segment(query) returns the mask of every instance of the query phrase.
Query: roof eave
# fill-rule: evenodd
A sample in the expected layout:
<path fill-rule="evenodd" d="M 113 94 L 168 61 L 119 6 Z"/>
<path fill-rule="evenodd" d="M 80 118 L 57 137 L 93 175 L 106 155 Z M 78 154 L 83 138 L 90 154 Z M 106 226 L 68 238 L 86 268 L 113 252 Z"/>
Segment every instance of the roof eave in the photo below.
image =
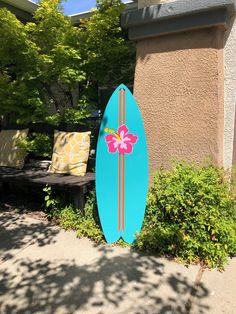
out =
<path fill-rule="evenodd" d="M 37 10 L 38 6 L 37 4 L 29 0 L 0 0 L 3 2 L 17 8 L 29 13 L 32 14 Z"/>

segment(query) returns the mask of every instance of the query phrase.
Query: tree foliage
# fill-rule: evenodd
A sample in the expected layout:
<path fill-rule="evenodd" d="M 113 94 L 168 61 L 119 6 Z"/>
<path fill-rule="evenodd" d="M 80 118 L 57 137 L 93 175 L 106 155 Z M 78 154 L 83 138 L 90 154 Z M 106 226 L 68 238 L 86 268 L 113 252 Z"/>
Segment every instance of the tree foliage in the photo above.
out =
<path fill-rule="evenodd" d="M 132 83 L 133 79 L 135 52 L 135 48 L 133 43 L 127 40 L 125 34 L 122 30 L 120 24 L 120 16 L 125 7 L 125 5 L 119 0 L 97 0 L 97 8 L 91 17 L 82 21 L 81 26 L 82 32 L 80 33 L 81 43 L 81 51 L 84 61 L 85 59 L 84 69 L 89 79 L 98 81 L 100 85 L 107 86 L 113 86 L 122 83 Z"/>
<path fill-rule="evenodd" d="M 72 25 L 70 19 L 64 15 L 60 0 L 42 0 L 34 16 L 34 22 L 22 23 L 10 12 L 6 8 L 0 9 L 0 116 L 10 116 L 11 120 L 19 122 L 38 121 L 47 121 L 57 123 L 64 121 L 75 122 L 88 115 L 88 106 L 91 102 L 92 92 L 96 94 L 98 86 L 112 86 L 122 82 L 127 83 L 132 82 L 133 78 L 134 52 L 134 46 L 126 38 L 120 26 L 120 15 L 124 8 L 121 0 L 97 0 L 97 7 L 90 18 L 84 19 L 78 27 Z"/>

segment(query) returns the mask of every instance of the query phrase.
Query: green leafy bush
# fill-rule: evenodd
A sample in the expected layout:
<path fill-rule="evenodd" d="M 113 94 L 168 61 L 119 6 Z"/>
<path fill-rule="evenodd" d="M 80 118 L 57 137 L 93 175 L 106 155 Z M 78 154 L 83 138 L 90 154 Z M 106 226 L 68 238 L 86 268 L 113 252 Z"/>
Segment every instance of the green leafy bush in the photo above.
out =
<path fill-rule="evenodd" d="M 87 198 L 83 214 L 80 210 L 76 210 L 72 205 L 65 205 L 64 202 L 54 195 L 50 186 L 46 186 L 43 190 L 46 194 L 45 199 L 45 206 L 47 214 L 49 219 L 55 219 L 60 226 L 66 229 L 71 229 L 77 232 L 78 237 L 87 237 L 94 240 L 95 242 L 99 242 L 103 241 L 103 233 L 100 226 L 97 210 L 96 202 L 96 198 L 95 191 L 91 191 Z"/>
<path fill-rule="evenodd" d="M 53 147 L 53 137 L 46 134 L 38 133 L 32 133 L 26 139 L 19 142 L 18 145 L 26 151 L 27 153 L 32 154 L 36 157 L 41 157 L 49 159 L 51 159 Z"/>
<path fill-rule="evenodd" d="M 85 96 L 82 96 L 77 105 L 73 107 L 68 108 L 64 108 L 62 112 L 58 112 L 52 115 L 47 115 L 47 117 L 45 117 L 45 122 L 56 126 L 60 125 L 61 123 L 65 123 L 74 124 L 78 123 L 82 124 L 83 123 L 85 119 L 90 118 L 92 113 L 96 111 L 96 107 L 93 106 Z"/>
<path fill-rule="evenodd" d="M 186 263 L 200 262 L 209 268 L 214 267 L 222 269 L 229 256 L 236 253 L 236 199 L 230 184 L 229 180 L 225 175 L 223 170 L 210 165 L 200 166 L 184 163 L 176 163 L 171 170 L 159 170 L 156 174 L 154 184 L 150 191 L 148 199 L 147 210 L 142 231 L 138 236 L 135 246 L 143 250 L 152 250 L 177 257 Z"/>
<path fill-rule="evenodd" d="M 133 246 L 143 251 L 148 250 L 175 257 L 187 264 L 194 263 L 199 263 L 210 268 L 223 269 L 228 257 L 236 254 L 236 198 L 229 180 L 223 170 L 210 165 L 200 166 L 184 163 L 176 163 L 171 170 L 159 170 L 156 174 L 154 184 L 150 190 L 144 224 L 142 230 L 137 236 L 137 241 Z M 64 228 L 76 230 L 79 237 L 88 237 L 97 242 L 103 241 L 104 239 L 98 218 L 95 191 L 91 192 L 87 199 L 84 216 L 80 211 L 74 209 L 71 205 L 67 206 L 60 200 L 54 196 L 50 187 L 46 187 L 45 204 L 49 218 L 54 219 Z M 121 240 L 116 244 L 123 245 Z"/>

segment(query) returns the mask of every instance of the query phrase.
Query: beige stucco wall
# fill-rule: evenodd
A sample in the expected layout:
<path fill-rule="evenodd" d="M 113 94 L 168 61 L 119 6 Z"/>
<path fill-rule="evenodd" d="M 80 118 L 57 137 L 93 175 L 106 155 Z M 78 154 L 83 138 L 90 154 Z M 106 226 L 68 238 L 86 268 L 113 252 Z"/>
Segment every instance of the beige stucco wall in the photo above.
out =
<path fill-rule="evenodd" d="M 180 159 L 198 161 L 204 160 L 207 156 L 211 156 L 216 164 L 223 165 L 224 101 L 223 62 L 223 34 L 218 28 L 212 28 L 141 40 L 137 44 L 137 59 L 135 77 L 134 93 L 140 107 L 146 128 L 149 153 L 149 169 L 150 175 L 160 166 L 169 167 L 171 159 Z"/>
<path fill-rule="evenodd" d="M 225 35 L 225 39 L 224 58 L 225 62 L 224 66 L 225 72 L 225 96 L 224 125 L 225 123 L 224 132 L 224 164 L 225 168 L 231 168 L 232 164 L 236 165 L 236 110 L 236 22 L 234 16 L 229 23 L 229 27 Z"/>

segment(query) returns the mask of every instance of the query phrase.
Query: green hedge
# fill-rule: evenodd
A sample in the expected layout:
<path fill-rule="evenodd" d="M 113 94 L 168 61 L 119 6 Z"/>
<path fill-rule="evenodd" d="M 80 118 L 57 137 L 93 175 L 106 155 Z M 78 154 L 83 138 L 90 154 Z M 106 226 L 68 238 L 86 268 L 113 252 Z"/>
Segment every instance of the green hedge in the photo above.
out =
<path fill-rule="evenodd" d="M 219 169 L 211 165 L 202 166 L 198 166 L 182 162 L 174 164 L 172 170 L 160 170 L 156 173 L 154 182 L 149 194 L 146 214 L 144 224 L 141 232 L 138 236 L 135 246 L 143 250 L 152 250 L 161 254 L 171 255 L 178 258 L 187 263 L 199 262 L 210 268 L 214 267 L 222 269 L 228 257 L 236 253 L 236 198 L 229 180 L 222 169 Z"/>
<path fill-rule="evenodd" d="M 229 180 L 223 170 L 210 165 L 198 166 L 182 162 L 174 164 L 171 170 L 160 170 L 156 173 L 154 183 L 149 192 L 146 214 L 142 230 L 137 236 L 137 240 L 133 246 L 143 251 L 152 251 L 159 254 L 173 256 L 187 264 L 194 263 L 199 263 L 210 268 L 222 269 L 230 256 L 236 254 L 236 198 Z M 104 241 L 103 233 L 100 226 L 97 210 L 95 191 L 91 192 L 87 200 L 85 208 L 85 217 L 71 206 L 67 206 L 55 198 L 50 187 L 46 187 L 44 191 L 46 192 L 45 204 L 49 217 L 56 219 L 63 228 L 76 230 L 79 237 L 88 237 L 98 242 Z M 124 245 L 123 241 L 118 241 L 118 244 Z"/>

